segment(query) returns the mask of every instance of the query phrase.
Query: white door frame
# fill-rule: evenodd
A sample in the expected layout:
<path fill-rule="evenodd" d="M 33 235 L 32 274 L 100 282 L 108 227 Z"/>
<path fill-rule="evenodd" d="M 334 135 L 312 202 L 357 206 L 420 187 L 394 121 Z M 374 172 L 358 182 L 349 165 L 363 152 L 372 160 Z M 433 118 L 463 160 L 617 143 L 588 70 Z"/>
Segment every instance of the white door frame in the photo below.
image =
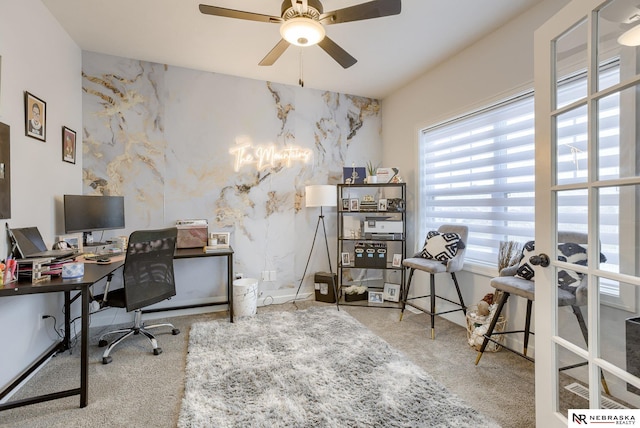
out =
<path fill-rule="evenodd" d="M 588 351 L 569 342 L 558 335 L 557 288 L 555 274 L 555 250 L 557 231 L 555 178 L 555 132 L 553 118 L 555 106 L 554 97 L 555 61 L 554 40 L 587 19 L 587 47 L 586 62 L 589 69 L 589 85 L 587 107 L 589 114 L 589 180 L 595 180 L 596 158 L 593 154 L 597 135 L 597 120 L 590 120 L 598 114 L 590 97 L 594 92 L 597 76 L 593 71 L 599 66 L 596 50 L 598 40 L 593 21 L 597 15 L 593 12 L 608 0 L 573 0 L 538 29 L 534 36 L 535 65 L 534 70 L 535 87 L 536 183 L 535 189 L 536 197 L 535 217 L 536 225 L 536 249 L 538 253 L 547 253 L 551 259 L 551 266 L 547 268 L 535 267 L 536 287 L 535 320 L 536 343 L 535 372 L 536 425 L 542 427 L 567 427 L 567 420 L 559 411 L 557 350 L 559 346 L 572 352 L 588 362 L 589 372 L 590 408 L 600 408 L 600 367 L 624 379 L 628 379 L 628 373 L 600 357 L 600 339 L 597 333 L 600 329 L 600 299 L 598 287 L 589 287 L 588 306 L 588 326 L 589 330 Z M 597 199 L 592 187 L 589 186 L 589 207 L 588 222 L 589 242 L 598 242 L 598 229 Z M 589 281 L 595 281 L 597 266 L 589 264 L 588 269 Z M 598 254 L 597 246 L 590 246 L 590 254 Z"/>

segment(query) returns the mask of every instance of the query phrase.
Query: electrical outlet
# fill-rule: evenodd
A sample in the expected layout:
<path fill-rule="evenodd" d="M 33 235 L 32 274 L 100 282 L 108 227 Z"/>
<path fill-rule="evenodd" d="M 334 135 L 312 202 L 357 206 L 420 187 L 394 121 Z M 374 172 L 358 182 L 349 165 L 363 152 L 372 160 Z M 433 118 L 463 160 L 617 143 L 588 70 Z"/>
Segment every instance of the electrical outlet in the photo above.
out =
<path fill-rule="evenodd" d="M 270 281 L 269 272 L 270 271 L 262 271 L 261 274 L 262 280 L 265 281 Z"/>
<path fill-rule="evenodd" d="M 244 277 L 243 273 L 235 273 L 235 279 L 242 279 Z"/>
<path fill-rule="evenodd" d="M 276 271 L 274 270 L 270 271 L 269 272 L 269 281 L 276 281 Z"/>
<path fill-rule="evenodd" d="M 42 329 L 44 326 L 44 322 L 46 314 L 40 313 L 38 314 L 37 323 L 37 329 Z"/>

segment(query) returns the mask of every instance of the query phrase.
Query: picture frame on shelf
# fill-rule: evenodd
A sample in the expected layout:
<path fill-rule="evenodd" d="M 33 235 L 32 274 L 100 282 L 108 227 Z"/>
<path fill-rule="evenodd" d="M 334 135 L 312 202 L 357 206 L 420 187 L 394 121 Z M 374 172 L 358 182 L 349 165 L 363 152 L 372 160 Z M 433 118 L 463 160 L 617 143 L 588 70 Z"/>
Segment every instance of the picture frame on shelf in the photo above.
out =
<path fill-rule="evenodd" d="M 387 199 L 382 198 L 378 200 L 378 211 L 387 211 Z"/>
<path fill-rule="evenodd" d="M 382 168 L 377 168 L 376 173 L 378 183 L 389 183 L 393 182 L 395 177 L 399 174 L 399 168 L 394 168 L 380 167 Z"/>
<path fill-rule="evenodd" d="M 402 254 L 398 253 L 394 253 L 396 254 L 393 254 L 392 263 L 392 267 L 394 267 L 398 268 L 402 266 Z"/>
<path fill-rule="evenodd" d="M 345 211 L 349 211 L 350 209 L 350 203 L 348 198 L 343 198 L 342 201 L 342 210 Z"/>
<path fill-rule="evenodd" d="M 377 291 L 369 291 L 368 298 L 368 302 L 370 303 L 379 304 L 384 302 L 384 299 L 383 292 Z"/>
<path fill-rule="evenodd" d="M 213 232 L 208 234 L 208 238 L 207 247 L 215 249 L 221 249 L 230 247 L 230 232 Z"/>
<path fill-rule="evenodd" d="M 357 167 L 353 166 L 351 167 L 343 167 L 343 174 L 344 184 L 363 184 L 366 177 L 366 171 L 365 167 Z"/>
<path fill-rule="evenodd" d="M 76 163 L 76 132 L 65 126 L 63 126 L 62 131 L 62 161 L 74 164 Z"/>
<path fill-rule="evenodd" d="M 58 235 L 56 243 L 53 247 L 61 249 L 64 248 L 71 248 L 76 249 L 80 252 L 84 251 L 83 250 L 83 244 L 82 233 L 74 234 Z"/>
<path fill-rule="evenodd" d="M 359 211 L 359 199 L 355 198 L 351 198 L 350 201 L 350 207 L 349 205 L 350 210 L 355 212 Z"/>
<path fill-rule="evenodd" d="M 395 302 L 399 302 L 400 296 L 400 284 L 386 283 L 385 282 L 383 292 L 383 299 L 386 301 Z"/>
<path fill-rule="evenodd" d="M 24 95 L 25 121 L 25 135 L 42 141 L 46 143 L 46 102 L 25 90 Z"/>
<path fill-rule="evenodd" d="M 348 252 L 344 252 L 342 253 L 341 254 L 341 261 L 343 266 L 347 266 L 351 264 L 350 259 L 350 255 Z"/>

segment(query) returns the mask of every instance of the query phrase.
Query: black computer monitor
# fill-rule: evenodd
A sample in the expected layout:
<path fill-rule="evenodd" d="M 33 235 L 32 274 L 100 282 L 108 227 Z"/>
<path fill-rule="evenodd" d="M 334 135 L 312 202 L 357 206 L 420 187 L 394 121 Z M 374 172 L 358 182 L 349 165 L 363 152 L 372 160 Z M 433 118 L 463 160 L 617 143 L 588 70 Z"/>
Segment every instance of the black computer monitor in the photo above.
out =
<path fill-rule="evenodd" d="M 93 243 L 92 234 L 93 231 L 100 231 L 125 228 L 124 197 L 120 196 L 84 195 L 64 195 L 64 213 L 65 233 L 83 233 L 84 243 L 89 244 Z"/>

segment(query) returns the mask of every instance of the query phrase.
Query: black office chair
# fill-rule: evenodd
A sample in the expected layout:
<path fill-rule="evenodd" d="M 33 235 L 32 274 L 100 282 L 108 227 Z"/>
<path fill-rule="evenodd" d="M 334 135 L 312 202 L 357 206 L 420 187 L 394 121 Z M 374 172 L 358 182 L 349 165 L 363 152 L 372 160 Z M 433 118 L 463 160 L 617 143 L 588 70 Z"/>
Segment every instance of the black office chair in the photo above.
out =
<path fill-rule="evenodd" d="M 133 335 L 143 334 L 151 343 L 154 355 L 159 355 L 162 351 L 155 338 L 148 330 L 160 327 L 170 327 L 173 335 L 180 334 L 179 330 L 169 323 L 163 323 L 146 326 L 141 322 L 142 308 L 170 298 L 176 294 L 173 261 L 177 235 L 177 228 L 169 228 L 160 230 L 146 230 L 133 232 L 129 238 L 123 273 L 124 287 L 109 292 L 108 284 L 103 295 L 95 297 L 103 307 L 113 307 L 126 308 L 128 312 L 135 311 L 134 326 L 109 332 L 100 335 L 98 346 L 103 347 L 109 343 L 104 339 L 107 335 L 118 334 L 123 334 L 108 345 L 103 355 L 102 364 L 109 364 L 112 360 L 110 353 L 113 348 L 125 339 Z"/>

